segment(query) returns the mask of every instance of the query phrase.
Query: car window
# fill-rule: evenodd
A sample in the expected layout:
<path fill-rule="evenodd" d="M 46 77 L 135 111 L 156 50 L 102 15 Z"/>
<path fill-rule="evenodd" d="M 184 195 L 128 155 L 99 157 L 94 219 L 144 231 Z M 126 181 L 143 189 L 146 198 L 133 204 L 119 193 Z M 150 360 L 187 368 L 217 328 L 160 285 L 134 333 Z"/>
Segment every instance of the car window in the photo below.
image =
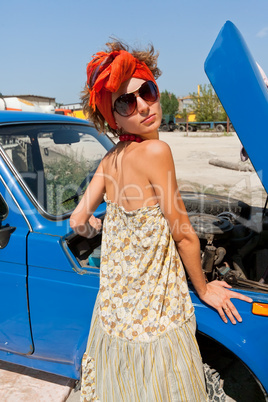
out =
<path fill-rule="evenodd" d="M 102 144 L 101 137 L 93 127 L 65 124 L 34 124 L 32 125 L 26 125 L 3 127 L 0 131 L 0 143 L 2 147 L 32 194 L 36 202 L 48 213 L 55 216 L 60 216 L 74 209 L 98 166 L 101 160 L 107 152 L 106 147 Z"/>

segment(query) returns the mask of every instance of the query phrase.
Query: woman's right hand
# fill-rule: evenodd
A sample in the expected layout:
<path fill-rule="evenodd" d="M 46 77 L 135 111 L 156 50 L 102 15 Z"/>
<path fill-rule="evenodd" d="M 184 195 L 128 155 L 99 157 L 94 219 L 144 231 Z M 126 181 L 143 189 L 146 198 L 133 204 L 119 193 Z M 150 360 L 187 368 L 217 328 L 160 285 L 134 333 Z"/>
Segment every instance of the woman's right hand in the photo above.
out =
<path fill-rule="evenodd" d="M 216 280 L 206 284 L 206 291 L 203 295 L 199 295 L 202 301 L 206 303 L 217 310 L 220 316 L 225 323 L 229 322 L 228 321 L 227 316 L 233 324 L 236 324 L 236 319 L 238 322 L 242 322 L 242 318 L 234 305 L 230 299 L 234 298 L 248 302 L 252 304 L 252 299 L 240 293 L 229 290 L 232 288 L 229 284 L 224 281 Z"/>

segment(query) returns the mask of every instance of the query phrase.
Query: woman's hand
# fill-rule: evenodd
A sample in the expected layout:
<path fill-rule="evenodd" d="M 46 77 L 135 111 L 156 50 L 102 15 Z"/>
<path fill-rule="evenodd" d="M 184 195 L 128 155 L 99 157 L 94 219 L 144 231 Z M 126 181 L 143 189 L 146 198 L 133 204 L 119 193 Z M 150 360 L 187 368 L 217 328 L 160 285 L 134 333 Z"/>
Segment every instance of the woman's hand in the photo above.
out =
<path fill-rule="evenodd" d="M 94 237 L 100 232 L 102 225 L 102 223 L 101 219 L 97 218 L 93 215 L 91 215 L 84 229 L 85 231 L 83 235 L 81 236 L 84 236 L 88 238 L 89 239 Z"/>
<path fill-rule="evenodd" d="M 93 237 L 100 232 L 100 231 L 102 227 L 102 223 L 101 219 L 97 218 L 93 215 L 92 214 L 88 221 L 92 229 L 92 231 Z"/>
<path fill-rule="evenodd" d="M 84 224 L 80 223 L 79 225 L 76 221 L 75 218 L 70 217 L 70 225 L 74 232 L 80 235 L 89 239 L 95 237 L 100 231 L 102 226 L 102 222 L 101 219 L 97 218 L 93 215 L 91 215 L 87 222 Z"/>
<path fill-rule="evenodd" d="M 206 284 L 206 292 L 200 297 L 203 301 L 217 310 L 220 316 L 225 323 L 228 323 L 227 316 L 233 324 L 236 324 L 236 319 L 238 322 L 242 322 L 242 318 L 233 304 L 230 299 L 233 298 L 239 299 L 250 303 L 253 301 L 252 299 L 239 293 L 228 290 L 232 287 L 224 281 L 218 281 L 216 280 Z"/>

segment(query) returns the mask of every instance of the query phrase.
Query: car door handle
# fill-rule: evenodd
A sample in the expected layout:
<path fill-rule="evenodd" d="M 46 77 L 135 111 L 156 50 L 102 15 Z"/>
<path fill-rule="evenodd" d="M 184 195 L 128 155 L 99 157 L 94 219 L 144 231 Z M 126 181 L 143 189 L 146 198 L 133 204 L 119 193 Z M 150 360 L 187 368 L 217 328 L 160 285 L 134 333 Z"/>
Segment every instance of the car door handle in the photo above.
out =
<path fill-rule="evenodd" d="M 11 235 L 16 229 L 16 227 L 14 227 L 6 225 L 7 226 L 1 227 L 0 228 L 0 249 L 1 249 L 5 248 L 9 241 Z"/>

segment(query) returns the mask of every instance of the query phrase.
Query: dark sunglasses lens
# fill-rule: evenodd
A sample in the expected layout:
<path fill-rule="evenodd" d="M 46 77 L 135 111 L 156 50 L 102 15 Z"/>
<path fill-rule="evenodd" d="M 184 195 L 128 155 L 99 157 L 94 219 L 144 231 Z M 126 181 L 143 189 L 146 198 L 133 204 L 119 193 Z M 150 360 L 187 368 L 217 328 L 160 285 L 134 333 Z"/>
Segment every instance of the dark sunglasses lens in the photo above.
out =
<path fill-rule="evenodd" d="M 114 104 L 114 110 L 120 115 L 125 117 L 131 115 L 134 111 L 136 107 L 137 104 L 135 95 L 132 93 L 128 94 L 124 94 L 117 98 Z"/>
<path fill-rule="evenodd" d="M 147 81 L 141 86 L 139 90 L 139 94 L 145 101 L 154 102 L 156 101 L 158 97 L 158 93 L 156 85 L 151 81 Z"/>
<path fill-rule="evenodd" d="M 122 116 L 126 117 L 131 115 L 135 110 L 137 106 L 137 102 L 136 97 L 134 93 L 130 93 L 128 94 L 124 94 L 117 98 L 114 104 L 114 110 Z M 158 92 L 157 87 L 154 82 L 150 81 L 146 81 L 139 89 L 139 96 L 143 99 L 148 102 L 155 102 L 158 98 Z"/>

